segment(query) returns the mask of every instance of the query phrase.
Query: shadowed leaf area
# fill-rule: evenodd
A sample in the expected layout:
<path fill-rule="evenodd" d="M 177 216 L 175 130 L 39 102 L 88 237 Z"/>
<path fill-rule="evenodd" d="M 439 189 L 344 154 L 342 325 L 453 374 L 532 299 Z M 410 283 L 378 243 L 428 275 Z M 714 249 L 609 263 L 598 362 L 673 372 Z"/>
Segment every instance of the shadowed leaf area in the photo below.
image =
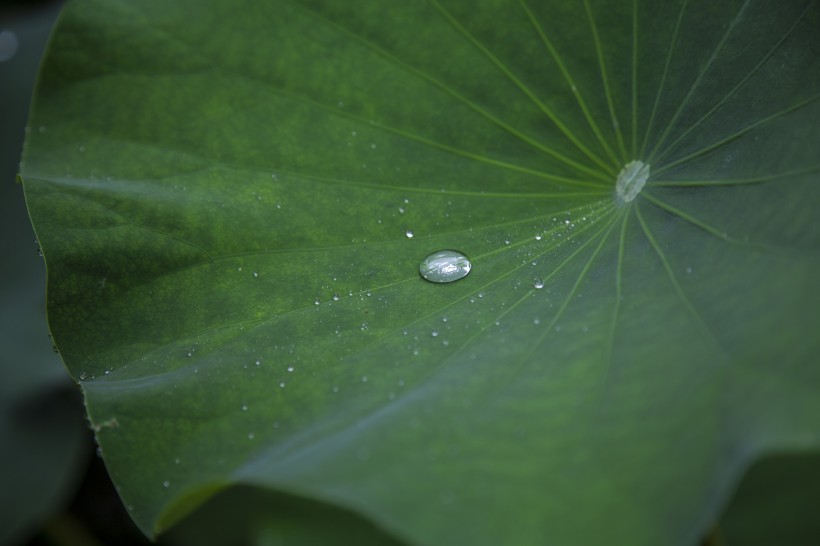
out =
<path fill-rule="evenodd" d="M 709 531 L 749 462 L 767 452 L 818 448 L 820 235 L 816 213 L 820 198 L 820 5 L 814 1 L 439 0 L 396 2 L 309 0 L 173 2 L 77 0 L 65 10 L 44 61 L 21 170 L 31 215 L 47 261 L 49 325 L 69 371 L 80 384 L 109 470 L 134 521 L 150 536 L 166 529 L 230 485 L 231 503 L 270 504 L 270 525 L 258 526 L 258 537 L 288 522 L 275 514 L 288 498 L 309 499 L 350 535 L 386 540 L 351 513 L 405 544 L 692 545 Z M 469 275 L 450 283 L 427 282 L 418 272 L 423 259 L 445 249 L 469 257 Z M 203 523 L 256 532 L 226 515 Z"/>

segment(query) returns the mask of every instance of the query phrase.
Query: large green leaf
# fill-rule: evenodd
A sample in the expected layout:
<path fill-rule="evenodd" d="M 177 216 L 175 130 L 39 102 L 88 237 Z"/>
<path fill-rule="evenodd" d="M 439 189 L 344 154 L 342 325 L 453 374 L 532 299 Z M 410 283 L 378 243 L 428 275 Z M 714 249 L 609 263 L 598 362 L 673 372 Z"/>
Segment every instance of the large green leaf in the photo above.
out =
<path fill-rule="evenodd" d="M 738 476 L 754 456 L 767 450 L 817 448 L 820 411 L 818 353 L 820 234 L 817 225 L 820 118 L 820 9 L 815 1 L 613 1 L 418 0 L 405 2 L 286 0 L 261 3 L 86 0 L 68 6 L 44 64 L 22 171 L 33 221 L 48 259 L 50 326 L 67 365 L 82 387 L 109 469 L 137 523 L 149 534 L 161 531 L 225 486 L 245 483 L 350 509 L 411 544 L 692 544 L 712 524 Z M 456 283 L 435 285 L 420 278 L 417 265 L 431 252 L 449 248 L 468 254 L 474 270 Z M 632 202 L 615 197 L 616 176 L 631 159 L 650 164 L 649 182 Z"/>

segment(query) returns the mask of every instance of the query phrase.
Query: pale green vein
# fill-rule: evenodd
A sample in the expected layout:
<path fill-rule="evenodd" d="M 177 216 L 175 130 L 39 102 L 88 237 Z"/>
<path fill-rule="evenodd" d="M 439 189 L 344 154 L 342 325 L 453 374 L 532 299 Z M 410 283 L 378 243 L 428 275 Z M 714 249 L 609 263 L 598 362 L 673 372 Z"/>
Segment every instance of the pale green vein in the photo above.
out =
<path fill-rule="evenodd" d="M 580 250 L 592 242 L 599 234 L 601 236 L 597 246 L 583 267 L 564 300 L 550 322 L 528 352 L 522 356 L 519 362 L 519 366 L 531 356 L 541 345 L 553 330 L 572 300 L 578 292 L 578 289 L 585 278 L 592 264 L 598 256 L 604 244 L 608 238 L 619 216 L 620 215 L 613 215 L 611 220 L 582 246 L 569 257 L 574 257 Z"/>
<path fill-rule="evenodd" d="M 369 182 L 344 178 L 329 177 L 287 169 L 274 169 L 251 166 L 221 161 L 215 167 L 224 166 L 239 170 L 262 174 L 269 180 L 273 170 L 278 177 L 291 177 L 300 178 L 322 184 L 364 188 L 385 191 L 394 191 L 398 193 L 455 197 L 466 197 L 508 199 L 530 199 L 547 200 L 609 195 L 612 191 L 603 189 L 601 184 L 589 183 L 594 190 L 574 192 L 548 192 L 526 193 L 481 191 L 456 190 L 445 188 L 436 188 L 393 185 L 386 183 Z M 568 185 L 579 181 L 567 180 Z"/>
<path fill-rule="evenodd" d="M 770 182 L 783 180 L 820 171 L 820 163 L 806 168 L 781 172 L 776 174 L 744 178 L 715 180 L 680 180 L 656 181 L 650 180 L 647 184 L 648 187 L 722 187 L 763 184 Z"/>
<path fill-rule="evenodd" d="M 382 337 L 356 349 L 355 352 L 344 355 L 342 359 L 347 359 L 360 354 L 370 347 L 377 344 L 385 339 L 434 316 L 440 315 L 464 299 L 464 295 L 460 295 L 453 300 L 408 323 L 403 324 Z M 505 317 L 533 294 L 534 289 L 530 289 L 513 304 L 482 326 L 477 329 L 475 333 L 468 338 L 452 353 L 448 356 L 448 360 L 460 353 L 473 341 L 482 335 L 491 326 Z M 613 221 L 610 222 L 594 233 L 571 254 L 555 267 L 549 275 L 543 278 L 544 282 L 548 281 L 566 267 L 576 256 L 602 233 L 607 227 L 612 225 Z M 473 290 L 473 293 L 488 290 L 497 283 L 522 269 L 523 265 L 516 265 L 504 273 L 499 275 Z M 496 251 L 490 252 L 475 256 L 473 260 L 478 265 L 482 259 L 501 252 L 509 251 L 512 246 L 506 246 Z M 558 241 L 547 245 L 546 249 L 536 255 L 536 259 L 540 258 L 560 246 Z M 602 216 L 598 220 L 578 230 L 575 234 L 576 238 L 594 226 L 606 216 Z M 418 279 L 416 274 L 412 278 L 405 279 L 402 283 Z M 376 294 L 376 288 L 372 292 Z"/>
<path fill-rule="evenodd" d="M 332 251 L 360 248 L 364 246 L 406 244 L 406 237 L 397 237 L 392 239 L 376 241 L 366 241 L 341 245 L 301 248 L 284 248 L 269 250 L 252 250 L 216 255 L 170 270 L 139 283 L 134 283 L 125 288 L 126 293 L 188 271 L 223 261 L 255 257 L 294 254 L 305 254 L 314 253 L 322 255 Z M 456 235 L 469 233 L 473 235 L 509 226 L 532 223 L 546 219 L 554 218 L 562 214 L 571 213 L 576 210 L 589 216 L 601 216 L 614 207 L 610 202 L 597 207 L 592 207 L 585 205 L 562 211 L 555 211 L 542 215 L 483 226 L 436 234 L 435 237 L 449 237 Z M 510 244 L 482 255 L 472 256 L 474 260 L 509 250 L 530 242 L 530 238 Z M 576 235 L 582 233 L 596 222 L 595 221 L 577 230 Z M 545 235 L 564 228 L 559 226 L 550 230 L 545 231 Z"/>
<path fill-rule="evenodd" d="M 447 11 L 440 4 L 437 0 L 428 0 L 445 18 L 450 24 L 484 55 L 525 95 L 541 110 L 578 150 L 600 167 L 607 173 L 614 174 L 612 166 L 604 161 L 590 150 L 575 136 L 552 110 L 548 107 L 498 58 Z"/>
<path fill-rule="evenodd" d="M 423 70 L 403 61 L 376 44 L 351 31 L 335 22 L 328 19 L 293 0 L 289 0 L 295 5 L 302 9 L 316 19 L 361 44 L 396 66 L 428 82 L 474 111 L 489 121 L 530 146 L 548 155 L 572 168 L 588 175 L 597 173 L 597 171 L 593 172 L 586 166 L 571 159 L 554 149 L 547 146 L 495 116 L 448 85 L 429 74 Z"/>
<path fill-rule="evenodd" d="M 820 93 L 817 93 L 787 108 L 760 119 L 752 123 L 730 135 L 711 144 L 693 152 L 672 162 L 665 164 L 654 172 L 653 175 L 658 175 L 676 166 L 711 152 L 739 138 L 745 134 L 765 124 L 798 110 L 820 98 Z"/>
<path fill-rule="evenodd" d="M 737 245 L 750 248 L 763 249 L 767 247 L 765 245 L 757 244 L 735 238 L 730 236 L 725 232 L 703 221 L 684 211 L 673 206 L 658 198 L 653 196 L 648 192 L 642 192 L 642 196 L 655 205 L 660 208 L 703 230 L 721 240 Z"/>
<path fill-rule="evenodd" d="M 436 149 L 498 168 L 532 175 L 547 180 L 574 186 L 600 188 L 601 184 L 580 181 L 550 174 L 540 171 L 494 159 L 432 140 L 395 127 L 379 123 L 319 102 L 306 97 L 268 86 L 272 92 L 295 101 L 300 101 L 315 107 L 362 124 L 372 128 L 376 128 Z M 609 177 L 602 173 L 593 169 L 588 169 L 591 176 L 609 182 Z"/>
<path fill-rule="evenodd" d="M 762 66 L 767 62 L 793 32 L 815 1 L 811 1 L 806 6 L 787 31 L 769 50 L 755 66 L 726 94 L 718 102 L 687 129 L 668 144 L 663 152 L 655 160 L 656 164 L 662 162 L 677 146 L 687 135 L 705 122 L 729 100 L 753 75 L 757 73 Z"/>
<path fill-rule="evenodd" d="M 601 382 L 605 389 L 608 382 L 614 356 L 614 349 L 615 339 L 620 312 L 620 305 L 622 297 L 622 288 L 623 267 L 626 243 L 626 231 L 630 212 L 632 207 L 623 207 L 619 216 L 622 220 L 619 236 L 617 264 L 615 271 L 615 298 L 608 337 L 606 345 L 606 355 L 605 359 L 606 363 Z"/>
<path fill-rule="evenodd" d="M 577 102 L 587 122 L 603 149 L 612 161 L 616 168 L 620 168 L 620 163 L 602 133 L 598 125 L 591 114 L 582 95 L 560 56 L 547 36 L 542 26 L 531 11 L 525 0 L 519 0 L 520 4 L 544 45 L 554 60 L 567 83 Z"/>
<path fill-rule="evenodd" d="M 484 156 L 434 141 L 395 127 L 373 121 L 325 104 L 311 98 L 277 88 L 268 82 L 260 80 L 247 74 L 236 72 L 202 55 L 199 49 L 181 40 L 179 36 L 171 35 L 170 38 L 177 43 L 188 48 L 191 54 L 207 63 L 214 70 L 227 74 L 264 88 L 273 93 L 325 111 L 337 116 L 346 118 L 369 127 L 374 127 L 433 148 L 499 168 L 531 174 L 550 181 L 583 187 L 593 187 L 600 188 L 601 184 L 597 184 L 570 179 L 519 166 L 499 160 L 495 160 Z M 576 168 L 609 184 L 610 178 L 603 173 L 580 164 Z M 151 26 L 152 31 L 166 34 L 160 27 Z"/>
<path fill-rule="evenodd" d="M 636 203 L 635 209 L 638 220 L 645 236 L 654 250 L 666 272 L 671 283 L 678 297 L 688 312 L 695 320 L 706 337 L 712 340 L 712 341 L 718 349 L 722 350 L 721 346 L 697 310 L 691 302 L 684 291 L 666 255 L 655 238 L 652 234 L 640 211 L 640 205 Z"/>
<path fill-rule="evenodd" d="M 616 113 L 611 88 L 609 82 L 603 50 L 593 13 L 588 0 L 584 0 L 584 5 L 588 18 L 598 61 L 604 91 L 611 119 L 613 129 L 624 164 L 628 158 L 620 125 Z"/>
<path fill-rule="evenodd" d="M 541 278 L 546 283 L 563 270 L 582 252 L 604 232 L 609 232 L 617 217 L 616 216 L 594 233 L 568 256 L 555 266 L 549 274 Z M 526 292 L 512 305 L 499 314 L 493 319 L 476 331 L 476 333 L 466 340 L 450 358 L 465 349 L 471 341 L 475 340 L 491 326 L 502 320 L 521 304 L 532 296 L 536 289 L 532 288 Z M 519 363 L 520 364 L 533 352 L 551 330 L 579 285 L 588 268 L 590 262 L 588 262 L 575 284 L 573 290 L 566 300 L 564 305 L 553 320 L 552 324 L 546 328 L 544 333 L 531 351 L 524 356 Z M 479 290 L 487 289 L 495 283 L 512 273 L 512 270 L 480 288 Z M 606 238 L 605 234 L 598 246 L 598 251 Z M 543 252 L 538 257 L 543 256 L 547 252 Z M 591 224 L 586 229 L 590 228 L 596 224 Z"/>
<path fill-rule="evenodd" d="M 683 0 L 671 38 L 661 78 L 650 115 L 646 130 L 643 138 L 643 142 L 641 148 L 640 157 L 645 157 L 646 150 L 657 113 L 661 97 L 664 91 L 671 64 L 671 60 L 677 43 L 677 39 L 683 18 L 688 2 L 688 0 Z"/>
<path fill-rule="evenodd" d="M 651 151 L 649 155 L 648 163 L 654 164 L 654 160 L 658 151 L 664 144 L 670 133 L 677 123 L 680 117 L 694 94 L 699 88 L 704 77 L 710 70 L 714 62 L 722 51 L 727 41 L 740 21 L 751 0 L 746 0 L 735 15 L 705 64 L 681 101 L 672 117 Z"/>

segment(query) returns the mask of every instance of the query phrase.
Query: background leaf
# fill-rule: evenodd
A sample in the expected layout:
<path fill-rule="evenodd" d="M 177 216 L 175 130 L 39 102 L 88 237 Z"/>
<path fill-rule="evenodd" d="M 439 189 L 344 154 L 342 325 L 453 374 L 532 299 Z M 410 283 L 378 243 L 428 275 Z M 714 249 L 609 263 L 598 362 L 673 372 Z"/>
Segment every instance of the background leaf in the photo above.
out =
<path fill-rule="evenodd" d="M 88 0 L 68 7 L 45 62 L 32 122 L 23 171 L 33 221 L 49 262 L 49 321 L 70 372 L 80 381 L 109 469 L 137 523 L 149 534 L 163 530 L 227 485 L 242 484 L 319 500 L 357 512 L 408 543 L 692 544 L 711 525 L 737 477 L 753 456 L 770 449 L 817 449 L 818 254 L 816 146 L 820 124 L 820 10 L 815 2 L 730 1 L 529 3 L 504 0 L 385 3 L 306 0 L 238 6 L 235 2 L 121 3 Z M 468 254 L 474 269 L 466 279 L 442 286 L 423 281 L 416 270 L 424 256 L 446 247 Z M 617 174 L 633 158 L 651 165 L 650 182 L 633 202 L 622 204 L 613 196 Z"/>

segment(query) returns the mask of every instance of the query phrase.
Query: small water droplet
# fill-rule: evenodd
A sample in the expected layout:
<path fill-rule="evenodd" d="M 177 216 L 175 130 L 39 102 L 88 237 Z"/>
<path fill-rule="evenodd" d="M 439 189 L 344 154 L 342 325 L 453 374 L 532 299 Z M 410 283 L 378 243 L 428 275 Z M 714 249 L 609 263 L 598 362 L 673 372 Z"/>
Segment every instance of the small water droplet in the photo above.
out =
<path fill-rule="evenodd" d="M 258 272 L 254 271 L 252 274 L 254 278 L 258 278 Z"/>
<path fill-rule="evenodd" d="M 253 440 L 255 438 L 255 434 L 252 432 L 251 431 L 248 435 L 248 439 L 251 440 Z"/>
<path fill-rule="evenodd" d="M 540 234 L 536 234 L 535 236 L 535 240 L 538 241 L 542 240 L 542 235 Z"/>
<path fill-rule="evenodd" d="M 406 230 L 405 234 L 407 238 L 413 238 L 414 234 L 412 230 L 408 229 L 409 230 Z"/>
<path fill-rule="evenodd" d="M 536 289 L 541 289 L 544 287 L 544 283 L 542 279 L 538 278 L 536 278 L 533 283 L 533 287 Z"/>
<path fill-rule="evenodd" d="M 361 381 L 364 383 L 368 382 L 368 377 L 366 376 L 362 376 Z"/>
<path fill-rule="evenodd" d="M 287 369 L 288 372 L 292 372 L 296 369 L 292 366 L 288 366 Z"/>
<path fill-rule="evenodd" d="M 261 361 L 256 359 L 255 364 L 257 367 L 261 366 Z"/>
<path fill-rule="evenodd" d="M 162 484 L 164 488 L 166 488 L 170 487 L 170 481 L 166 480 Z"/>
<path fill-rule="evenodd" d="M 471 272 L 472 265 L 466 255 L 454 250 L 443 250 L 432 254 L 423 260 L 419 267 L 419 271 L 423 278 L 431 282 L 438 283 L 446 283 L 455 281 L 463 278 Z"/>
<path fill-rule="evenodd" d="M 691 266 L 687 266 L 685 269 L 685 271 L 687 274 L 691 274 L 692 272 L 692 268 Z"/>
<path fill-rule="evenodd" d="M 405 208 L 400 206 L 398 210 L 400 214 L 404 214 L 405 212 Z"/>
<path fill-rule="evenodd" d="M 435 330 L 431 331 L 431 336 L 433 337 L 437 337 L 439 334 L 439 332 Z"/>
<path fill-rule="evenodd" d="M 241 411 L 246 411 L 248 410 L 248 406 L 246 405 L 242 405 L 241 409 L 243 410 Z"/>
<path fill-rule="evenodd" d="M 320 306 L 320 302 L 319 298 L 315 298 L 313 303 L 318 306 L 319 304 Z"/>
<path fill-rule="evenodd" d="M 334 301 L 339 301 L 340 299 L 340 295 L 338 294 L 333 294 L 332 299 Z"/>
<path fill-rule="evenodd" d="M 282 382 L 279 383 L 280 388 L 285 388 L 286 384 L 283 380 Z"/>
<path fill-rule="evenodd" d="M 533 319 L 533 324 L 537 325 L 540 324 L 540 319 L 536 317 L 536 318 Z"/>

